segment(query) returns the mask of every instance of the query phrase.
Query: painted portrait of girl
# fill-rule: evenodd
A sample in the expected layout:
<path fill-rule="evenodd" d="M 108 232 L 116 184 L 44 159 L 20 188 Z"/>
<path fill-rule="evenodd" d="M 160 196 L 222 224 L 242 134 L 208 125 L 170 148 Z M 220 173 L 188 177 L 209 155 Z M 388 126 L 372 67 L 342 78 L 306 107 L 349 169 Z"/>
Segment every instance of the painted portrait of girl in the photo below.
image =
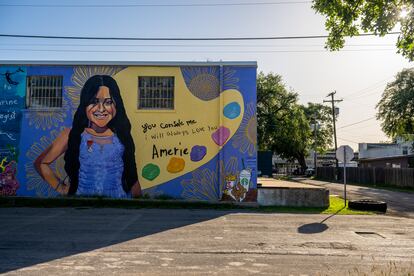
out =
<path fill-rule="evenodd" d="M 142 193 L 137 173 L 135 158 L 135 146 L 131 134 L 131 125 L 126 113 L 118 85 L 112 77 L 105 75 L 95 75 L 87 80 L 82 89 L 80 97 L 80 103 L 74 116 L 72 128 L 66 128 L 46 150 L 35 160 L 34 165 L 41 177 L 53 188 L 61 194 L 84 196 L 101 196 L 115 198 L 122 198 L 137 197 Z M 64 154 L 66 179 L 59 179 L 50 166 L 53 162 Z"/>

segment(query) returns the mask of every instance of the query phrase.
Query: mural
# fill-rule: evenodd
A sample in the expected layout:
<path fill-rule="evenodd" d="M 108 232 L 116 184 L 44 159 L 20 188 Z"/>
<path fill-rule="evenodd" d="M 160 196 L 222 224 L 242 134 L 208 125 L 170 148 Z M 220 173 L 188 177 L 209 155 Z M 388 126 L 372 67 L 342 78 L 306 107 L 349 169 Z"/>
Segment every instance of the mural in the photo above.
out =
<path fill-rule="evenodd" d="M 61 126 L 64 122 L 67 116 L 65 111 L 69 109 L 69 107 L 66 99 L 64 98 L 62 101 L 62 111 L 55 110 L 57 111 L 52 112 L 45 110 L 37 110 L 26 113 L 29 125 L 31 127 L 38 129 L 46 130 L 55 127 L 55 128 Z"/>
<path fill-rule="evenodd" d="M 36 196 L 47 197 L 60 195 L 51 185 L 47 184 L 41 176 L 36 169 L 34 165 L 36 159 L 46 150 L 65 128 L 63 127 L 58 130 L 52 130 L 49 135 L 42 136 L 39 140 L 30 145 L 30 147 L 26 154 L 27 161 L 25 163 L 24 169 L 26 176 L 26 187 L 27 191 L 33 191 Z M 63 156 L 60 156 L 49 166 L 53 173 L 57 179 L 65 179 L 67 176 L 64 166 L 65 164 Z"/>
<path fill-rule="evenodd" d="M 81 91 L 84 85 L 89 78 L 95 75 L 107 75 L 112 76 L 124 68 L 120 66 L 76 66 L 72 75 L 70 78 L 72 84 L 65 87 L 65 91 L 69 97 L 73 108 L 73 114 L 75 111 L 79 104 L 80 100 Z"/>
<path fill-rule="evenodd" d="M 16 178 L 17 174 L 18 148 L 20 140 L 20 127 L 22 116 L 21 111 L 25 106 L 26 70 L 21 67 L 0 67 L 0 195 L 16 195 L 17 190 L 19 187 L 19 183 Z"/>
<path fill-rule="evenodd" d="M 126 198 L 132 196 L 139 196 L 141 192 L 140 185 L 138 181 L 134 152 L 134 144 L 130 132 L 131 126 L 125 112 L 123 103 L 117 83 L 113 78 L 107 75 L 95 75 L 86 81 L 81 91 L 79 104 L 74 116 L 72 128 L 65 128 L 57 138 L 38 156 L 34 162 L 36 170 L 40 175 L 53 189 L 62 194 L 85 196 L 100 196 L 120 198 Z M 64 154 L 65 158 L 65 170 L 68 177 L 63 179 L 58 177 L 49 165 Z"/>
<path fill-rule="evenodd" d="M 51 67 L 30 66 L 27 75 L 64 75 L 63 107 L 57 115 L 24 111 L 28 114 L 23 117 L 21 132 L 25 137 L 20 144 L 20 162 L 14 165 L 18 175 L 16 182 L 21 184 L 16 193 L 22 195 L 57 196 L 61 195 L 98 196 L 121 198 L 129 198 L 145 194 L 154 197 L 166 196 L 176 198 L 215 201 L 221 200 L 240 201 L 254 201 L 256 193 L 256 96 L 256 67 L 220 66 L 153 67 L 149 66 L 55 66 Z M 138 79 L 140 77 L 174 77 L 173 109 L 138 109 Z"/>

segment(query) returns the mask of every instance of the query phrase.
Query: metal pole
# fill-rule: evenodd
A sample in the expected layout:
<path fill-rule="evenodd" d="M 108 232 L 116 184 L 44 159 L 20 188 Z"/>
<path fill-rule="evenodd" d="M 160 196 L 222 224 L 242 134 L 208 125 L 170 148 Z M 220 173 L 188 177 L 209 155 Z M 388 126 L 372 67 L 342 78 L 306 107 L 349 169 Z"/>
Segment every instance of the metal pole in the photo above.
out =
<path fill-rule="evenodd" d="M 347 199 L 346 190 L 346 164 L 347 160 L 346 153 L 346 147 L 343 147 L 344 153 L 344 160 L 343 164 L 344 174 L 344 205 L 346 208 L 346 197 Z"/>

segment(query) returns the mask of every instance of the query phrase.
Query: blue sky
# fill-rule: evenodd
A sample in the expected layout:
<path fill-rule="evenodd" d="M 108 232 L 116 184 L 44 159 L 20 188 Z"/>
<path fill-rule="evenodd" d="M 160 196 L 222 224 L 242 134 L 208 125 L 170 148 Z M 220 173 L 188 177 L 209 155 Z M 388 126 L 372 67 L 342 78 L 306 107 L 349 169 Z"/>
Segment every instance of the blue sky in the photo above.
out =
<path fill-rule="evenodd" d="M 343 102 L 339 104 L 340 114 L 338 121 L 338 144 L 349 144 L 356 150 L 356 142 L 376 142 L 387 140 L 375 118 L 375 107 L 387 82 L 392 81 L 396 73 L 414 65 L 396 53 L 395 42 L 398 36 L 390 35 L 383 38 L 368 37 L 348 39 L 347 44 L 343 51 L 332 53 L 324 50 L 324 39 L 261 41 L 166 42 L 154 41 L 92 41 L 13 38 L 0 38 L 0 60 L 124 60 L 147 61 L 257 61 L 259 71 L 279 73 L 287 86 L 299 93 L 301 102 L 322 102 L 330 91 L 337 90 L 337 98 L 344 98 Z M 291 4 L 215 6 L 158 6 L 165 4 L 202 4 L 207 2 L 197 0 L 143 1 L 122 0 L 116 1 L 102 0 L 46 1 L 0 0 L 0 33 L 11 34 L 122 37 L 240 37 L 325 35 L 324 18 L 313 11 L 308 1 L 285 1 Z M 110 5 L 106 8 L 92 7 L 33 7 L 41 4 L 64 5 Z M 250 3 L 245 0 L 219 0 L 208 2 L 219 4 Z M 365 119 L 369 120 L 351 127 L 342 127 Z M 259 2 L 283 2 L 280 0 L 264 0 Z M 155 6 L 122 6 L 135 4 Z M 33 6 L 7 6 L 12 4 Z"/>

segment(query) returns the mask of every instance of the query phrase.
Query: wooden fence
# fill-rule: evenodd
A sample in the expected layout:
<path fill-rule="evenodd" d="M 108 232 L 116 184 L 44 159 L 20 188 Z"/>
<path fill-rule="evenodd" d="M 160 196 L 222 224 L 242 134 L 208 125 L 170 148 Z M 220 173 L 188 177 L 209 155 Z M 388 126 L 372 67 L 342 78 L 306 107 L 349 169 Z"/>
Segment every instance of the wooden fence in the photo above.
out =
<path fill-rule="evenodd" d="M 370 184 L 377 184 L 393 186 L 398 187 L 409 187 L 414 188 L 414 168 L 387 168 L 377 167 L 367 168 L 351 167 L 346 169 L 346 173 L 347 183 Z M 335 181 L 335 167 L 318 167 L 316 173 L 317 178 L 329 181 Z M 343 168 L 339 168 L 339 177 L 338 181 L 343 181 Z"/>

